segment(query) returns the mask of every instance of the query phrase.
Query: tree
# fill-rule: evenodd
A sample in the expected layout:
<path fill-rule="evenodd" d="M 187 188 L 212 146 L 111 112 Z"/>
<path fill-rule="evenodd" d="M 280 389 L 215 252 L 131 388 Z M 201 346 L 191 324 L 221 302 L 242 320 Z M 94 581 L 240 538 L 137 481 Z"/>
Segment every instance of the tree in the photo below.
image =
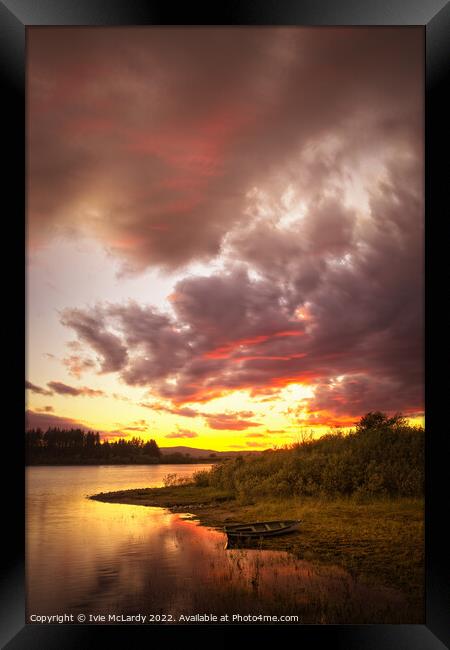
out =
<path fill-rule="evenodd" d="M 357 425 L 357 431 L 362 432 L 383 427 L 395 427 L 405 425 L 406 421 L 404 416 L 399 413 L 389 418 L 385 413 L 378 411 L 368 413 L 362 417 Z"/>
<path fill-rule="evenodd" d="M 25 432 L 26 454 L 27 462 L 32 464 L 37 462 L 62 463 L 79 463 L 80 461 L 99 462 L 106 460 L 137 463 L 144 462 L 155 462 L 162 455 L 156 442 L 152 439 L 146 442 L 140 438 L 134 436 L 130 441 L 123 438 L 112 442 L 106 440 L 101 442 L 99 432 L 85 431 L 78 429 L 63 430 L 58 428 L 48 428 L 44 434 L 40 429 L 31 429 Z"/>
<path fill-rule="evenodd" d="M 159 448 L 155 440 L 151 439 L 144 444 L 143 447 L 145 455 L 153 457 L 158 458 L 162 455 Z"/>

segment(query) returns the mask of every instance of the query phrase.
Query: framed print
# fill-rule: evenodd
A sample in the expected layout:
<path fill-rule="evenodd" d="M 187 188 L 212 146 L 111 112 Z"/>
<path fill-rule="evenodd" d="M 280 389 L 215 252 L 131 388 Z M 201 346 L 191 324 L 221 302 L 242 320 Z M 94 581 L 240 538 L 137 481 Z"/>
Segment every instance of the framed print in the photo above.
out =
<path fill-rule="evenodd" d="M 14 394 L 6 410 L 16 419 L 6 431 L 8 467 L 3 642 L 7 649 L 93 647 L 110 639 L 194 643 L 298 636 L 300 642 L 347 648 L 444 648 L 449 639 L 445 605 L 447 556 L 440 501 L 445 492 L 443 394 L 444 319 L 435 317 L 434 292 L 444 274 L 444 170 L 440 164 L 447 111 L 443 96 L 450 15 L 446 3 L 375 2 L 364 7 L 343 3 L 261 3 L 201 13 L 193 7 L 171 13 L 160 3 L 10 2 L 0 4 L 7 135 L 8 254 L 7 305 L 17 318 L 6 347 L 12 358 L 4 365 L 21 391 L 25 366 L 25 436 L 21 403 Z"/>

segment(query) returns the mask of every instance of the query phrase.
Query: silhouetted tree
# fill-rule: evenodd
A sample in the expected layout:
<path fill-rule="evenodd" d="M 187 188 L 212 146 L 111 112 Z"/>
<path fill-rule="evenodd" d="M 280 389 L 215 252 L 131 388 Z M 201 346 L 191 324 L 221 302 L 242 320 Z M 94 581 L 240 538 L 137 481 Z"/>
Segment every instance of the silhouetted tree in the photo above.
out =
<path fill-rule="evenodd" d="M 360 432 L 375 429 L 382 427 L 391 427 L 405 425 L 406 421 L 405 417 L 401 414 L 396 414 L 390 418 L 385 413 L 378 411 L 368 413 L 362 417 L 357 425 L 357 431 Z"/>
<path fill-rule="evenodd" d="M 156 462 L 162 456 L 155 439 L 145 441 L 134 436 L 130 441 L 123 438 L 113 441 L 107 440 L 101 441 L 99 432 L 85 431 L 78 429 L 63 430 L 57 427 L 51 427 L 44 433 L 39 429 L 31 429 L 25 432 L 26 461 L 30 464 L 80 463 L 123 462 L 138 463 Z"/>

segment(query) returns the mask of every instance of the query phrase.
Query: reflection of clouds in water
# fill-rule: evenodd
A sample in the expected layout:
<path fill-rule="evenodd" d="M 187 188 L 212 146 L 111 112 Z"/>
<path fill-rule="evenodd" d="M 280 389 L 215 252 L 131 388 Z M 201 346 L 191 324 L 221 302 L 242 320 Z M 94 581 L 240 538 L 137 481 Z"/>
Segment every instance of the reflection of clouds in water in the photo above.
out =
<path fill-rule="evenodd" d="M 148 562 L 140 565 L 142 590 L 122 602 L 119 609 L 132 613 L 144 607 L 149 610 L 175 614 L 205 612 L 219 614 L 235 612 L 279 614 L 298 613 L 305 622 L 319 622 L 325 616 L 324 622 L 370 621 L 389 611 L 402 610 L 405 605 L 402 597 L 392 590 L 361 585 L 340 567 L 314 567 L 310 563 L 295 559 L 284 551 L 224 550 L 224 535 L 173 516 L 170 526 L 162 526 L 159 536 L 164 554 L 168 554 L 164 566 L 173 568 L 168 572 L 161 570 L 159 553 L 149 553 Z"/>
<path fill-rule="evenodd" d="M 392 590 L 364 586 L 339 567 L 317 567 L 281 551 L 238 549 L 225 550 L 225 534 L 200 526 L 197 522 L 162 509 L 89 501 L 85 494 L 99 492 L 97 483 L 102 477 L 101 472 L 90 472 L 82 468 L 83 477 L 95 476 L 95 485 L 78 491 L 67 481 L 47 487 L 47 482 L 58 473 L 45 472 L 46 489 L 29 487 L 30 498 L 27 516 L 28 608 L 29 613 L 53 614 L 62 610 L 71 613 L 137 613 L 142 612 L 182 614 L 209 613 L 235 613 L 298 614 L 304 623 L 412 622 L 413 619 L 400 595 Z"/>

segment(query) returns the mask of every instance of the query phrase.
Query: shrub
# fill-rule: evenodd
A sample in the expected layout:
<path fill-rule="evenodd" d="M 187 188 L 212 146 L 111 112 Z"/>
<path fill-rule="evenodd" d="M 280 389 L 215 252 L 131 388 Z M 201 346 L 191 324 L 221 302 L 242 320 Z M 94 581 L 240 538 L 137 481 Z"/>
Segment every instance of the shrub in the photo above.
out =
<path fill-rule="evenodd" d="M 199 471 L 194 473 L 192 478 L 195 485 L 199 487 L 208 487 L 210 484 L 210 472 L 203 470 L 204 471 Z"/>
<path fill-rule="evenodd" d="M 191 480 L 190 478 L 182 477 L 175 473 L 169 473 L 163 477 L 163 483 L 165 487 L 170 487 L 188 484 Z"/>
<path fill-rule="evenodd" d="M 424 468 L 424 428 L 407 426 L 401 414 L 390 418 L 379 412 L 373 412 L 363 417 L 355 430 L 346 435 L 330 433 L 315 441 L 308 436 L 288 448 L 267 451 L 258 456 L 244 459 L 240 457 L 222 462 L 214 466 L 210 472 L 199 472 L 199 477 L 195 480 L 197 485 L 206 485 L 233 492 L 241 499 L 260 495 L 271 496 L 340 496 L 418 496 L 423 494 Z"/>

